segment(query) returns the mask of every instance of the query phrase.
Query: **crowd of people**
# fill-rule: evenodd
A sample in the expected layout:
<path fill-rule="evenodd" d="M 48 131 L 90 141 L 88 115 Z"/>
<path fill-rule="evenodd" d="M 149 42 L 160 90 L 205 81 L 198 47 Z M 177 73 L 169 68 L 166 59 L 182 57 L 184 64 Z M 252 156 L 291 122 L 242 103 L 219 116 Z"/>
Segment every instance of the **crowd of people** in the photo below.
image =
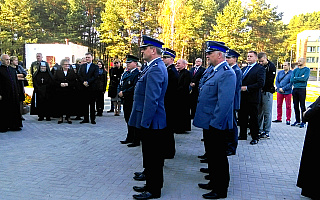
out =
<path fill-rule="evenodd" d="M 227 47 L 224 42 L 210 41 L 206 42 L 206 58 L 209 66 L 204 68 L 202 58 L 197 58 L 193 67 L 188 71 L 188 62 L 184 59 L 178 59 L 175 65 L 176 52 L 168 48 L 162 48 L 163 42 L 147 36 L 143 36 L 143 43 L 140 47 L 144 62 L 142 66 L 137 56 L 131 55 L 126 56 L 126 68 L 122 68 L 120 59 L 113 60 L 114 65 L 109 71 L 110 82 L 107 96 L 111 98 L 111 109 L 107 112 L 114 112 L 114 116 L 119 116 L 122 104 L 127 130 L 126 138 L 120 142 L 131 147 L 142 146 L 143 171 L 134 173 L 134 179 L 140 181 L 146 181 L 145 186 L 134 186 L 133 189 L 142 194 L 132 195 L 136 199 L 160 198 L 163 185 L 163 171 L 164 159 L 173 159 L 176 153 L 174 134 L 182 134 L 191 131 L 191 124 L 203 129 L 203 137 L 205 154 L 200 156 L 202 162 L 208 163 L 208 168 L 201 168 L 200 172 L 209 173 L 205 178 L 210 181 L 205 184 L 199 182 L 198 187 L 212 191 L 202 196 L 207 199 L 217 199 L 227 197 L 230 177 L 229 170 L 228 156 L 235 155 L 239 140 L 247 140 L 249 127 L 251 138 L 250 145 L 257 145 L 262 138 L 270 138 L 273 97 L 273 93 L 277 92 L 277 118 L 274 123 L 282 123 L 282 110 L 283 98 L 286 103 L 286 125 L 305 127 L 306 121 L 314 122 L 312 116 L 319 115 L 319 99 L 306 110 L 305 104 L 307 83 L 311 70 L 305 66 L 306 58 L 299 58 L 297 68 L 293 69 L 288 62 L 283 63 L 283 69 L 276 74 L 276 67 L 267 57 L 267 53 L 252 51 L 247 52 L 247 65 L 241 68 L 237 65 L 240 54 L 234 50 Z M 83 59 L 77 59 L 76 64 L 70 64 L 70 58 L 62 59 L 60 63 L 50 69 L 48 63 L 42 60 L 42 53 L 37 53 L 35 62 L 31 64 L 30 71 L 34 87 L 30 115 L 38 115 L 38 121 L 49 120 L 53 117 L 59 118 L 58 124 L 62 124 L 64 119 L 71 125 L 71 116 L 75 116 L 77 120 L 82 120 L 80 124 L 87 123 L 96 124 L 96 116 L 102 116 L 104 108 L 104 96 L 107 86 L 107 73 L 103 61 L 99 60 L 94 65 L 92 53 L 88 52 Z M 2 54 L 1 59 L 2 63 L 0 69 L 0 106 L 1 112 L 0 121 L 5 122 L 0 125 L 0 132 L 21 130 L 23 117 L 22 112 L 24 97 L 24 86 L 28 83 L 25 78 L 27 73 L 18 63 L 17 57 Z M 314 153 L 309 148 L 304 154 L 302 162 L 306 163 L 300 170 L 298 186 L 304 188 L 302 193 L 306 196 L 314 195 L 314 190 L 310 190 L 301 174 L 308 174 L 309 152 Z M 291 124 L 291 101 L 292 97 L 295 111 L 295 122 Z M 309 138 L 307 143 L 313 143 Z M 163 143 L 167 144 L 164 149 Z"/>

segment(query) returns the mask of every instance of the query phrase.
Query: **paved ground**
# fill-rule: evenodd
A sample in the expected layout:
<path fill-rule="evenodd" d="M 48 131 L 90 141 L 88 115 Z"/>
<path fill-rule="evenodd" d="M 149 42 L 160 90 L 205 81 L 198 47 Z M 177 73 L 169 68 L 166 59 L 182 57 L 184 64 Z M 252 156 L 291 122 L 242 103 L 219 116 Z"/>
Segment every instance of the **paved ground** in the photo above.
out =
<path fill-rule="evenodd" d="M 0 133 L 0 200 L 28 199 L 33 200 L 39 199 L 43 200 L 48 199 L 60 200 L 67 199 L 95 199 L 99 200 L 108 199 L 114 200 L 131 199 L 134 192 L 131 186 L 144 184 L 143 183 L 132 180 L 133 172 L 142 170 L 141 153 L 141 147 L 131 148 L 121 145 L 119 141 L 125 138 L 126 132 L 126 127 L 123 116 L 117 117 L 104 112 L 104 116 L 97 118 L 97 125 L 88 124 L 80 125 L 78 121 L 73 121 L 73 124 L 57 124 L 57 118 L 49 122 L 38 122 L 36 116 L 25 115 L 26 120 L 22 131 L 14 132 Z M 239 142 L 237 155 L 229 158 L 231 178 L 227 199 L 308 199 L 300 196 L 300 189 L 295 186 L 300 162 L 300 158 L 306 129 L 287 126 L 283 123 L 279 124 L 272 123 L 271 139 L 260 141 L 258 145 L 253 146 L 249 144 L 250 140 Z M 178 199 L 189 200 L 202 199 L 201 194 L 208 192 L 197 187 L 197 183 L 206 183 L 203 173 L 199 172 L 199 168 L 207 165 L 199 163 L 197 156 L 203 154 L 202 131 L 194 126 L 190 134 L 175 135 L 177 153 L 175 159 L 166 161 L 164 169 L 165 183 L 161 199 Z M 106 110 L 109 109 L 110 102 L 106 99 Z M 275 115 L 275 101 L 274 103 L 274 117 Z"/>

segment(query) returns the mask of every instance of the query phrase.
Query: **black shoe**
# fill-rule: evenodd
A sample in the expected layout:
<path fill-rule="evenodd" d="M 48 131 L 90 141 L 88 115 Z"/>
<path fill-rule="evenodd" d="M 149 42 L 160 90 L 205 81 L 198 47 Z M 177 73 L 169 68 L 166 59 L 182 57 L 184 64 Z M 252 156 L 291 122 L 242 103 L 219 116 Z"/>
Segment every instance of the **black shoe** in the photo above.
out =
<path fill-rule="evenodd" d="M 24 122 L 25 118 L 21 116 L 21 120 L 23 120 Z"/>
<path fill-rule="evenodd" d="M 201 195 L 204 197 L 202 198 L 209 199 L 216 199 L 225 198 L 227 197 L 227 193 L 219 194 L 213 191 L 210 192 L 206 194 Z"/>
<path fill-rule="evenodd" d="M 107 113 L 113 113 L 114 111 L 115 110 L 111 110 L 107 111 Z"/>
<path fill-rule="evenodd" d="M 39 117 L 38 120 L 39 121 L 43 121 L 45 119 L 43 117 Z"/>
<path fill-rule="evenodd" d="M 131 143 L 130 141 L 124 140 L 119 142 L 122 144 L 126 144 Z"/>
<path fill-rule="evenodd" d="M 210 180 L 210 175 L 206 175 L 204 176 L 205 180 Z"/>
<path fill-rule="evenodd" d="M 279 120 L 275 120 L 271 122 L 277 123 L 281 123 L 283 121 Z"/>
<path fill-rule="evenodd" d="M 252 145 L 258 144 L 258 140 L 254 139 L 249 143 Z"/>
<path fill-rule="evenodd" d="M 68 124 L 72 124 L 72 121 L 71 120 L 67 120 L 67 121 Z"/>
<path fill-rule="evenodd" d="M 86 123 L 90 123 L 89 122 L 88 120 L 84 120 L 79 123 L 81 124 Z"/>
<path fill-rule="evenodd" d="M 199 183 L 198 185 L 201 189 L 212 190 L 213 190 L 213 186 L 209 184 L 205 184 Z"/>
<path fill-rule="evenodd" d="M 96 124 L 95 120 L 91 120 L 91 124 Z"/>
<path fill-rule="evenodd" d="M 146 186 L 141 187 L 137 186 L 133 186 L 133 190 L 137 192 L 143 192 L 147 191 L 146 188 Z"/>
<path fill-rule="evenodd" d="M 200 163 L 208 163 L 208 159 L 206 158 L 202 160 L 200 160 Z"/>
<path fill-rule="evenodd" d="M 129 147 L 136 147 L 141 145 L 138 143 L 132 143 L 127 145 Z"/>
<path fill-rule="evenodd" d="M 133 198 L 136 199 L 140 200 L 141 198 L 141 200 L 148 199 L 152 199 L 159 198 L 162 196 L 160 195 L 154 195 L 149 192 L 145 191 L 147 192 L 144 192 L 140 194 L 137 195 L 133 195 Z"/>
<path fill-rule="evenodd" d="M 134 172 L 135 177 L 136 176 L 141 176 L 139 175 L 144 174 L 144 171 L 140 172 Z"/>
<path fill-rule="evenodd" d="M 203 155 L 198 156 L 198 158 L 203 159 L 207 158 L 205 153 L 204 155 L 203 153 Z"/>
<path fill-rule="evenodd" d="M 135 179 L 133 180 L 140 181 L 145 181 L 146 179 L 145 174 L 141 174 L 141 175 L 133 177 Z"/>
<path fill-rule="evenodd" d="M 59 120 L 58 123 L 59 124 L 63 123 L 63 120 Z"/>
<path fill-rule="evenodd" d="M 205 173 L 209 173 L 209 169 L 207 168 L 200 168 L 200 172 Z"/>

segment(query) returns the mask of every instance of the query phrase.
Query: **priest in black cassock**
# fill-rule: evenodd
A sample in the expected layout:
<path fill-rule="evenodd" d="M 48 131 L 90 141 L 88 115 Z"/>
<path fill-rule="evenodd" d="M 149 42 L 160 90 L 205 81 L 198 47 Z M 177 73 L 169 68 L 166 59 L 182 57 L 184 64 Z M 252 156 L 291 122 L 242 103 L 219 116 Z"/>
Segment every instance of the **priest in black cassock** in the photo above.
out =
<path fill-rule="evenodd" d="M 320 95 L 315 102 L 311 105 L 308 108 L 305 112 L 303 116 L 308 123 L 308 125 L 302 154 L 297 185 L 299 187 L 302 189 L 301 195 L 308 197 L 312 199 L 320 199 L 320 194 L 318 190 L 319 188 L 317 182 L 320 178 L 319 165 L 316 163 L 319 157 L 319 151 L 320 153 L 319 145 L 320 135 L 319 133 L 320 127 L 319 123 L 320 119 Z"/>
<path fill-rule="evenodd" d="M 21 130 L 22 125 L 22 121 L 20 111 L 19 100 L 17 75 L 13 68 L 10 67 L 10 57 L 4 53 L 1 57 L 0 76 L 0 132 L 13 131 L 17 131 Z"/>
<path fill-rule="evenodd" d="M 164 100 L 164 104 L 166 113 L 167 127 L 166 133 L 168 137 L 166 139 L 167 148 L 165 148 L 165 157 L 166 159 L 170 159 L 174 158 L 176 150 L 175 147 L 175 142 L 174 135 L 176 124 L 177 115 L 176 108 L 177 95 L 178 81 L 179 74 L 175 67 L 174 60 L 176 56 L 176 52 L 175 51 L 168 48 L 164 48 L 163 51 L 162 59 L 165 64 L 167 68 L 168 76 L 168 84 Z"/>
<path fill-rule="evenodd" d="M 46 117 L 46 121 L 50 121 L 51 120 L 52 112 L 51 105 L 52 107 L 51 101 L 53 97 L 52 96 L 54 83 L 52 74 L 51 73 L 49 67 L 45 66 L 40 66 L 40 70 L 39 70 L 34 74 L 33 81 L 34 90 L 31 103 L 30 115 L 38 115 L 38 121 L 43 121 L 44 117 Z"/>
<path fill-rule="evenodd" d="M 179 59 L 177 62 L 176 67 L 179 73 L 177 92 L 176 109 L 177 115 L 176 124 L 176 128 L 175 133 L 180 134 L 180 133 L 184 133 L 187 131 L 191 131 L 191 120 L 190 111 L 189 86 L 191 81 L 191 77 L 190 73 L 186 68 L 188 63 L 187 61 L 183 59 Z"/>

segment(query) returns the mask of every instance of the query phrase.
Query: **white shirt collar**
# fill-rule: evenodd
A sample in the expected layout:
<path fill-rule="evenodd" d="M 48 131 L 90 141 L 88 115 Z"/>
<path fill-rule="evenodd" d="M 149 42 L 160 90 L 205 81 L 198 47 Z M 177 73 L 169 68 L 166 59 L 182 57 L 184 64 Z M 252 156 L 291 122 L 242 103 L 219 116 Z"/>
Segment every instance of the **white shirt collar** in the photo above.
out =
<path fill-rule="evenodd" d="M 225 60 L 223 61 L 214 67 L 214 71 L 215 70 L 221 65 L 226 62 Z"/>
<path fill-rule="evenodd" d="M 147 62 L 147 66 L 148 66 L 155 60 L 159 58 L 158 56 L 157 58 L 155 58 L 149 62 Z"/>

